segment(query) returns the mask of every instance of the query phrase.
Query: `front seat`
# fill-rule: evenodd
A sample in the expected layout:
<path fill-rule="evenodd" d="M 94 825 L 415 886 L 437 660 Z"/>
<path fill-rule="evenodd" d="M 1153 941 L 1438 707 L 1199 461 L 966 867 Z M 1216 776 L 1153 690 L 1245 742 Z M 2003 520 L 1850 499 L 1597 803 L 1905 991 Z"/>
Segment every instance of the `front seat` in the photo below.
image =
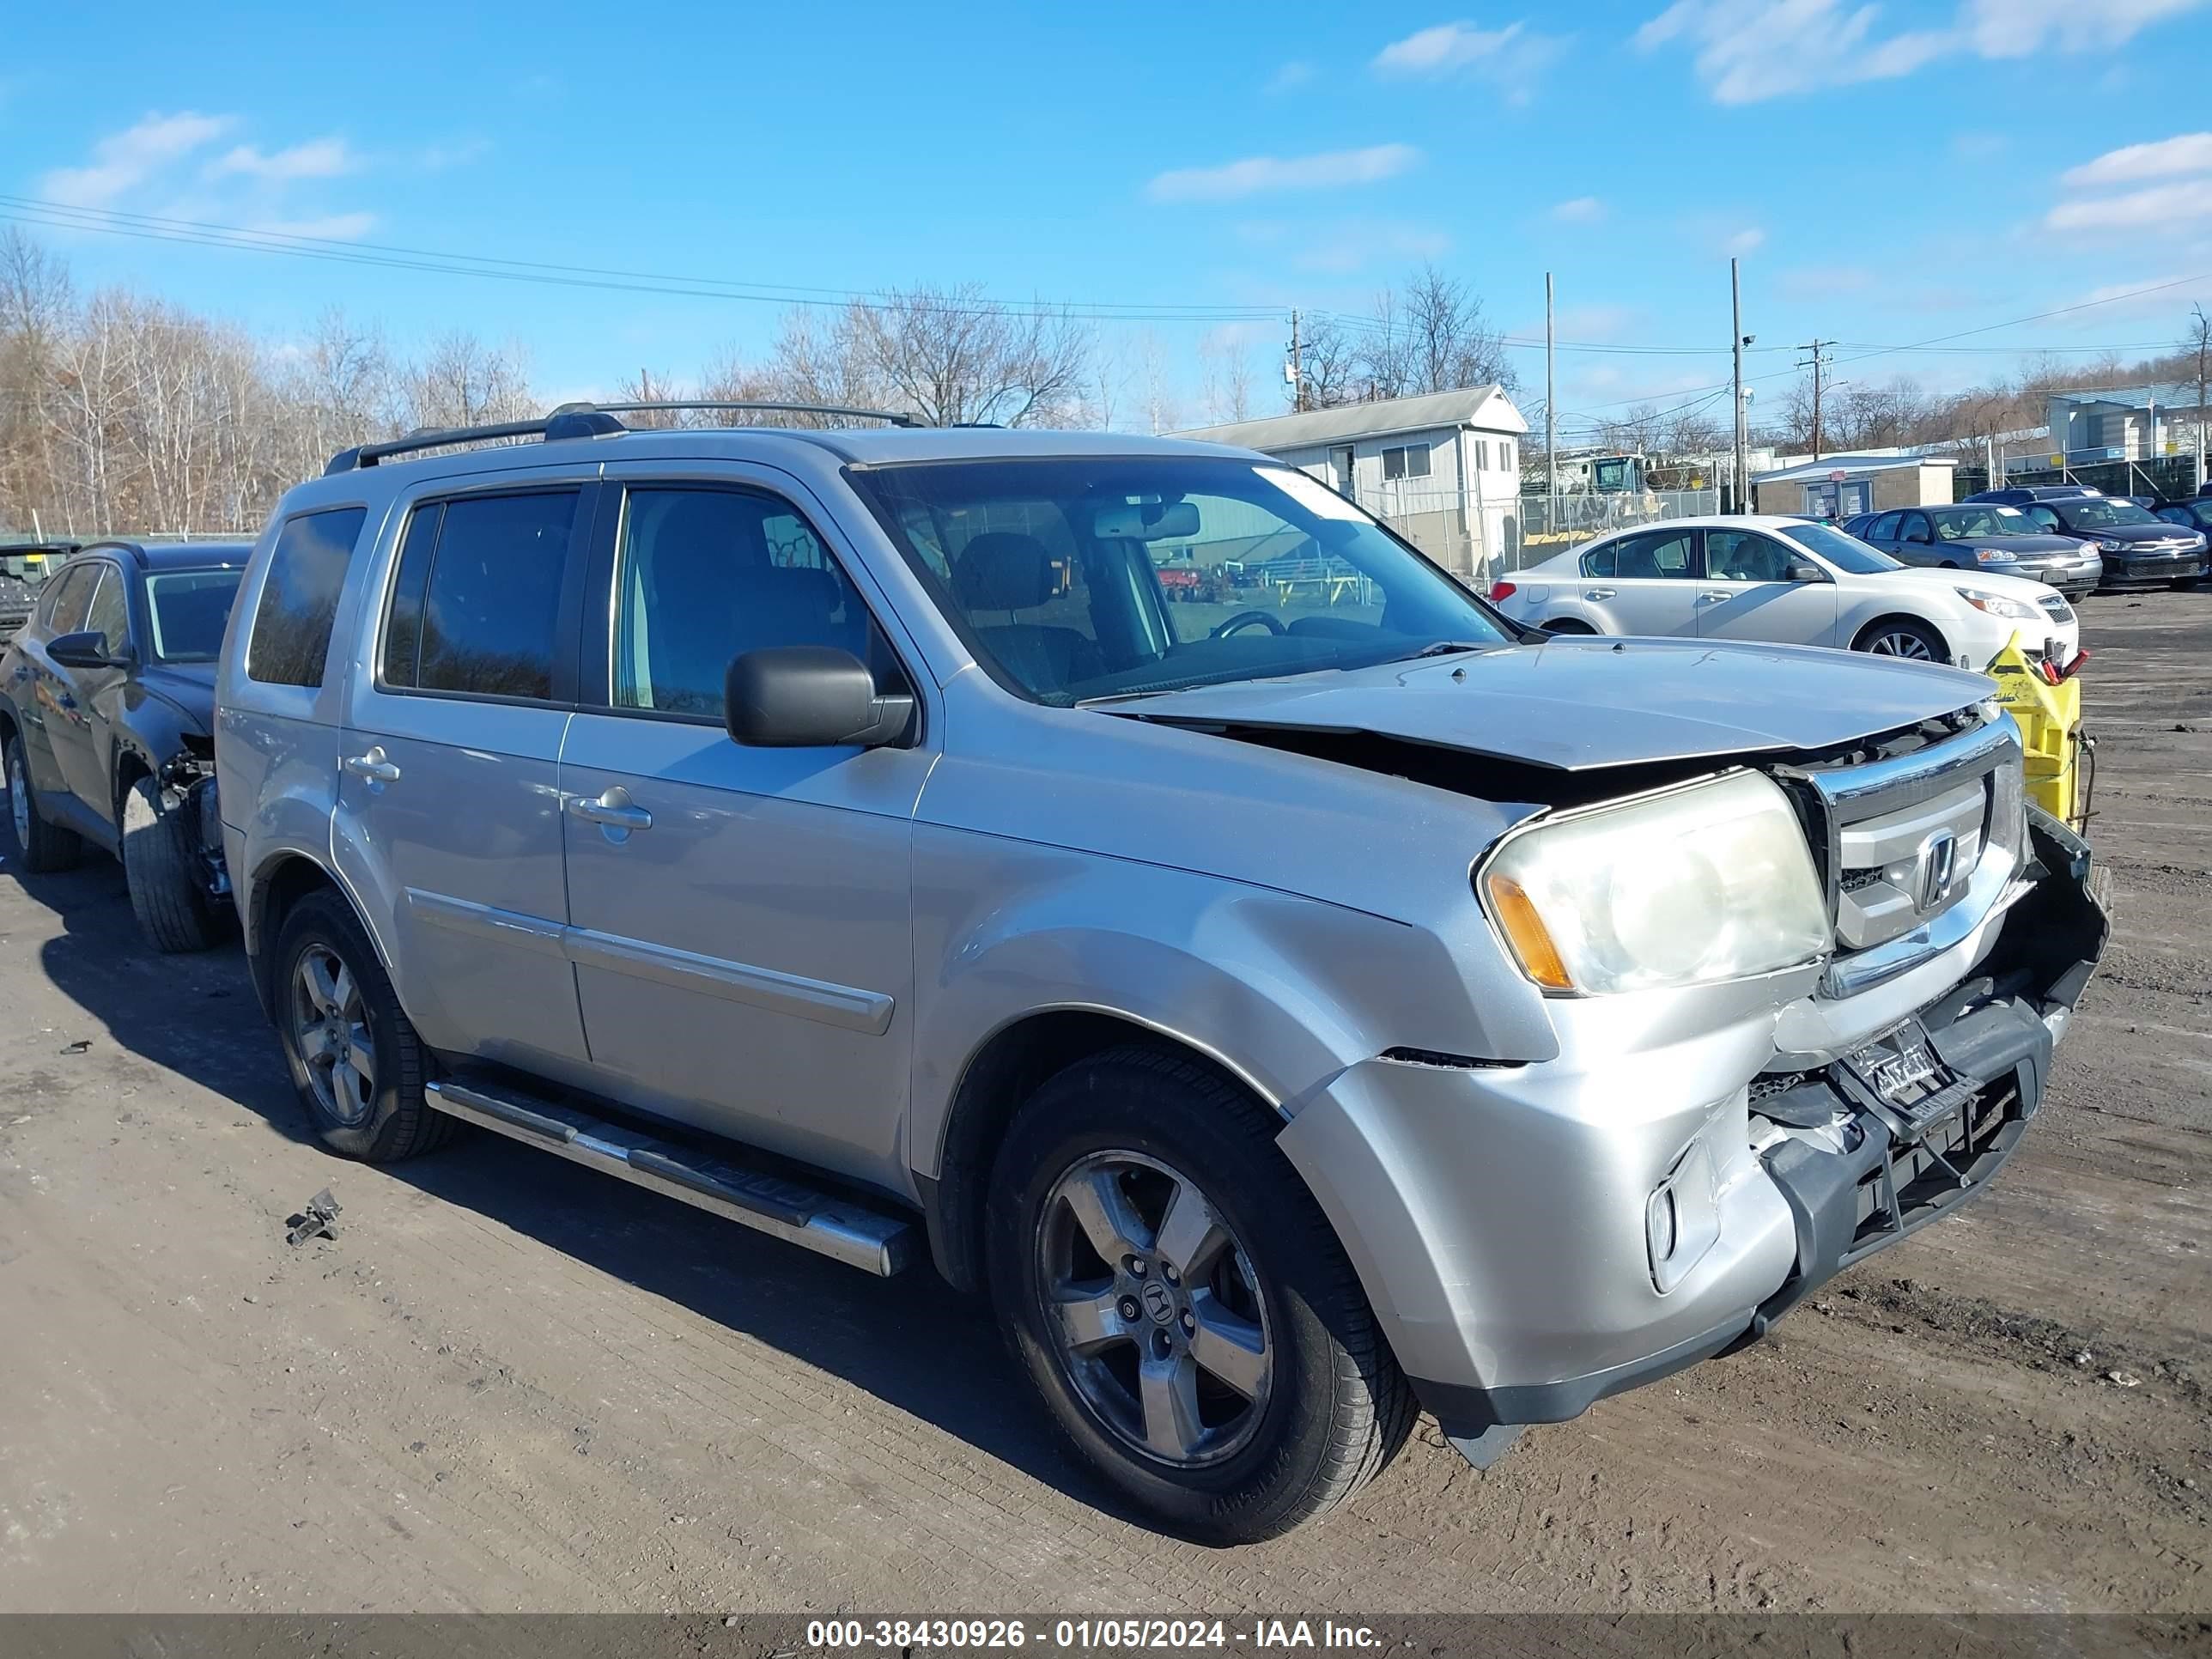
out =
<path fill-rule="evenodd" d="M 1050 553 L 1036 538 L 1019 532 L 987 532 L 972 538 L 952 566 L 953 591 L 980 642 L 1011 677 L 1034 696 L 1058 694 L 1103 673 L 1103 659 L 1096 642 L 1076 628 L 1013 621 L 1012 612 L 1042 608 L 1055 598 L 1055 574 Z M 1007 621 L 988 625 L 977 612 L 1004 612 Z"/>

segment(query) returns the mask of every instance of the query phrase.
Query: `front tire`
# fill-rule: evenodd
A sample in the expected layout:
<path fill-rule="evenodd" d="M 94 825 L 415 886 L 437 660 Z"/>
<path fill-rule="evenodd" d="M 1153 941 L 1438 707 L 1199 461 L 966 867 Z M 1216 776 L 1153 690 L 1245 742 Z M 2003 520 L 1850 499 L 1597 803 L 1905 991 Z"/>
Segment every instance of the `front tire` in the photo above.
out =
<path fill-rule="evenodd" d="M 1949 660 L 1948 647 L 1934 629 L 1924 623 L 1904 618 L 1888 618 L 1869 627 L 1854 644 L 1854 650 L 1909 660 L 1944 664 Z"/>
<path fill-rule="evenodd" d="M 133 911 L 143 932 L 158 951 L 177 953 L 206 951 L 217 940 L 217 921 L 203 884 L 192 814 L 168 805 L 156 780 L 142 775 L 125 790 L 121 805 L 121 858 Z"/>
<path fill-rule="evenodd" d="M 74 868 L 82 856 L 82 842 L 75 833 L 48 824 L 41 816 L 27 770 L 27 760 L 21 734 L 9 734 L 4 746 L 4 765 L 10 805 L 9 817 L 15 854 L 26 872 L 34 874 L 53 873 Z"/>
<path fill-rule="evenodd" d="M 398 1000 L 365 932 L 349 906 L 332 891 L 317 891 L 302 897 L 284 919 L 272 957 L 270 1004 L 296 1091 L 320 1139 L 335 1152 L 370 1163 L 393 1162 L 431 1150 L 452 1137 L 453 1120 L 428 1106 L 423 1086 L 428 1076 L 428 1057 Z"/>
<path fill-rule="evenodd" d="M 1011 1344 L 1063 1434 L 1108 1481 L 1169 1530 L 1206 1544 L 1243 1544 L 1277 1536 L 1349 1498 L 1390 1460 L 1409 1434 L 1417 1409 L 1340 1244 L 1301 1179 L 1273 1143 L 1276 1119 L 1243 1091 L 1188 1060 L 1130 1047 L 1080 1061 L 1045 1083 L 1018 1112 L 996 1162 L 986 1228 L 990 1283 Z"/>

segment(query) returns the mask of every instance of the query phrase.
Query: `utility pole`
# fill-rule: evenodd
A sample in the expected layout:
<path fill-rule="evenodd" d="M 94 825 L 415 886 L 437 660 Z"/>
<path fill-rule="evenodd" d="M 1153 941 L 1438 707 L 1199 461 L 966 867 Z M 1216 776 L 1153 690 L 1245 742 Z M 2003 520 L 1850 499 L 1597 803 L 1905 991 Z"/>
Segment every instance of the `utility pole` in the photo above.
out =
<path fill-rule="evenodd" d="M 1747 438 L 1743 379 L 1743 353 L 1747 337 L 1743 333 L 1741 318 L 1739 259 L 1731 257 L 1732 324 L 1732 351 L 1734 369 L 1733 482 L 1735 513 L 1746 514 L 1749 511 L 1747 483 Z"/>
<path fill-rule="evenodd" d="M 1300 314 L 1294 307 L 1291 314 L 1291 336 L 1287 371 L 1293 392 L 1293 412 L 1304 412 L 1306 406 L 1301 356 Z"/>
<path fill-rule="evenodd" d="M 2195 307 L 2198 395 L 2195 424 L 2197 487 L 2200 494 L 2204 493 L 2208 483 L 2206 431 L 2208 415 L 2207 400 L 2207 366 L 2208 349 L 2212 347 L 2212 319 L 2209 319 L 2201 303 Z"/>
<path fill-rule="evenodd" d="M 1556 531 L 1558 493 L 1556 447 L 1556 401 L 1554 368 L 1553 311 L 1554 284 L 1553 274 L 1547 271 L 1545 277 L 1546 295 L 1546 441 L 1548 503 L 1546 532 Z"/>
<path fill-rule="evenodd" d="M 1821 409 L 1822 402 L 1822 371 L 1826 361 L 1823 356 L 1824 349 L 1837 343 L 1832 341 L 1822 341 L 1817 338 L 1799 349 L 1808 350 L 1809 357 L 1798 362 L 1797 368 L 1810 367 L 1813 374 L 1812 432 L 1812 459 L 1817 461 L 1821 459 L 1822 441 Z"/>

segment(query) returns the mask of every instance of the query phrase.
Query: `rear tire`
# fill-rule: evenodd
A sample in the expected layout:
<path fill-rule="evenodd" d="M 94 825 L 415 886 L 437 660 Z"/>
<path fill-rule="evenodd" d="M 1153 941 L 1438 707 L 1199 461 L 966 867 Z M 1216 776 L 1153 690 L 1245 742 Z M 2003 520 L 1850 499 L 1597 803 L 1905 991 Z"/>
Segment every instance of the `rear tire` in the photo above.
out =
<path fill-rule="evenodd" d="M 196 830 L 191 813 L 168 805 L 156 780 L 142 775 L 125 790 L 121 803 L 120 854 L 133 910 L 143 931 L 158 951 L 177 953 L 205 951 L 217 940 L 218 922 L 202 883 Z"/>
<path fill-rule="evenodd" d="M 34 874 L 59 872 L 75 867 L 82 856 L 83 842 L 73 832 L 48 824 L 40 815 L 35 793 L 29 779 L 27 757 L 20 734 L 10 734 L 4 745 L 4 764 L 10 805 L 9 828 L 14 854 L 26 872 Z"/>
<path fill-rule="evenodd" d="M 1871 624 L 1854 643 L 1852 649 L 1868 653 L 1942 665 L 1949 663 L 1948 647 L 1930 626 L 1911 619 L 1892 617 Z"/>
<path fill-rule="evenodd" d="M 452 1138 L 455 1121 L 428 1106 L 423 1086 L 428 1074 L 428 1058 L 398 1001 L 365 932 L 349 906 L 334 892 L 322 890 L 302 896 L 284 918 L 272 956 L 270 1006 L 301 1103 L 324 1143 L 339 1154 L 372 1163 L 395 1162 L 433 1149 Z"/>
<path fill-rule="evenodd" d="M 989 1280 L 1010 1343 L 1062 1433 L 1111 1485 L 1170 1531 L 1211 1545 L 1250 1543 L 1280 1534 L 1351 1497 L 1395 1455 L 1411 1431 L 1417 1408 L 1341 1245 L 1300 1177 L 1274 1144 L 1276 1117 L 1226 1079 L 1180 1058 L 1133 1046 L 1079 1062 L 1046 1082 L 1018 1111 L 996 1161 L 986 1227 Z"/>

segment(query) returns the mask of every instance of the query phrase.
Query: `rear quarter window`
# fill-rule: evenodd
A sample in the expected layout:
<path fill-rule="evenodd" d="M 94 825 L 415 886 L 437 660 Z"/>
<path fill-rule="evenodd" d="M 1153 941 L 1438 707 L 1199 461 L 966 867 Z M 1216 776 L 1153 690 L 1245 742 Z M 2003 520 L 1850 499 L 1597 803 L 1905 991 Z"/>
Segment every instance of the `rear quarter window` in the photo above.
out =
<path fill-rule="evenodd" d="M 301 514 L 287 521 L 277 536 L 250 633 L 246 663 L 247 678 L 259 683 L 316 688 L 322 686 L 332 629 L 346 573 L 366 518 L 366 508 L 352 507 Z"/>

